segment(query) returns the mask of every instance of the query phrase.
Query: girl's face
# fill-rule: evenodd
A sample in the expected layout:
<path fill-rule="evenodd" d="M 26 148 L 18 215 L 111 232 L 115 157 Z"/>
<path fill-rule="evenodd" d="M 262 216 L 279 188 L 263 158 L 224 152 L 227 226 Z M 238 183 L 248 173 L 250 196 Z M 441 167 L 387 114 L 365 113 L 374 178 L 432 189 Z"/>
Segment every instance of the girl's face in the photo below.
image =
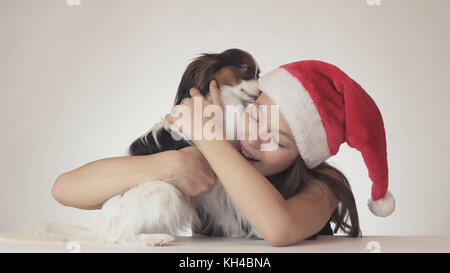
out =
<path fill-rule="evenodd" d="M 266 106 L 266 110 L 267 115 L 261 114 L 260 111 L 251 111 L 249 106 L 242 117 L 239 122 L 241 132 L 245 133 L 244 140 L 240 140 L 241 154 L 257 169 L 264 175 L 267 176 L 279 173 L 288 168 L 295 160 L 300 155 L 292 133 L 287 123 L 280 111 L 278 123 L 278 139 L 276 136 L 276 124 L 271 124 L 271 106 L 276 104 L 266 95 L 263 92 L 254 103 L 255 109 L 261 106 Z M 272 141 L 276 148 L 268 150 L 261 149 L 262 144 L 268 145 Z M 256 128 L 256 132 L 253 132 L 252 138 L 249 130 Z M 263 137 L 260 135 L 263 131 Z"/>

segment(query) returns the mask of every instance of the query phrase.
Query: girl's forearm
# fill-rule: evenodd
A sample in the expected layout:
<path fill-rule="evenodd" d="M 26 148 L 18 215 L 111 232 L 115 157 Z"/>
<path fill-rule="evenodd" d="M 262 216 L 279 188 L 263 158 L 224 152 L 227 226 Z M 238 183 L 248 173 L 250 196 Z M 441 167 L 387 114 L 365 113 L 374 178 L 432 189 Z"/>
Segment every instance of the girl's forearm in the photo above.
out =
<path fill-rule="evenodd" d="M 280 227 L 287 226 L 291 220 L 290 216 L 287 212 L 286 201 L 276 188 L 263 175 L 241 156 L 239 152 L 234 149 L 228 141 L 212 140 L 214 141 L 204 141 L 197 145 L 216 173 L 217 176 L 236 205 L 243 214 L 265 239 L 270 239 L 270 237 L 281 232 Z"/>
<path fill-rule="evenodd" d="M 52 192 L 55 199 L 60 203 L 64 205 L 84 209 L 99 209 L 105 201 L 114 196 L 138 185 L 147 180 L 166 179 L 170 179 L 171 174 L 169 167 L 175 158 L 175 151 L 168 151 L 152 155 L 132 156 L 115 157 L 98 160 L 91 162 L 71 171 L 64 173 L 58 177 L 53 187 Z"/>

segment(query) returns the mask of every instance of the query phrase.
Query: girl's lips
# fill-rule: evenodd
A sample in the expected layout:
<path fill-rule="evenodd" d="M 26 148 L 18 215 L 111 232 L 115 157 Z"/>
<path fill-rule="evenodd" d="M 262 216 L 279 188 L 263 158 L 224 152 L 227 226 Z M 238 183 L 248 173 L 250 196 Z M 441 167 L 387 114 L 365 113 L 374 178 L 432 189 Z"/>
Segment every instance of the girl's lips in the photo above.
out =
<path fill-rule="evenodd" d="M 242 144 L 240 144 L 241 152 L 248 161 L 252 163 L 256 163 L 260 161 L 258 160 L 254 157 L 252 153 L 250 153 L 247 149 L 246 150 Z M 249 158 L 250 157 L 252 158 Z"/>

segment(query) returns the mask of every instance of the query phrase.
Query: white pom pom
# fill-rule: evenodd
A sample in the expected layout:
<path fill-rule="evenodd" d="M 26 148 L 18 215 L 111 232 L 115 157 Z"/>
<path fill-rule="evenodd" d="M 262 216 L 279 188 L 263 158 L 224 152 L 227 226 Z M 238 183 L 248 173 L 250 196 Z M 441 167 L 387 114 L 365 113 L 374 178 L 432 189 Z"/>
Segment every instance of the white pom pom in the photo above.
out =
<path fill-rule="evenodd" d="M 369 199 L 368 204 L 369 209 L 373 214 L 377 216 L 384 217 L 391 215 L 395 209 L 395 200 L 391 192 L 387 191 L 384 197 L 385 198 L 380 199 L 376 201 L 373 201 L 372 198 Z"/>

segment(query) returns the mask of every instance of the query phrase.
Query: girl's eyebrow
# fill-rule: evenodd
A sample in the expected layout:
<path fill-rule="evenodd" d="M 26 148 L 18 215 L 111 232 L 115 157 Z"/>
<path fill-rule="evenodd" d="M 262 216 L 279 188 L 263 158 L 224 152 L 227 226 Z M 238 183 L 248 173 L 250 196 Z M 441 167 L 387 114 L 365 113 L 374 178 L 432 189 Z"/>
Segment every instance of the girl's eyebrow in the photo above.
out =
<path fill-rule="evenodd" d="M 279 130 L 279 133 L 282 135 L 287 136 L 285 137 L 291 138 L 291 137 L 288 133 L 281 130 Z"/>

